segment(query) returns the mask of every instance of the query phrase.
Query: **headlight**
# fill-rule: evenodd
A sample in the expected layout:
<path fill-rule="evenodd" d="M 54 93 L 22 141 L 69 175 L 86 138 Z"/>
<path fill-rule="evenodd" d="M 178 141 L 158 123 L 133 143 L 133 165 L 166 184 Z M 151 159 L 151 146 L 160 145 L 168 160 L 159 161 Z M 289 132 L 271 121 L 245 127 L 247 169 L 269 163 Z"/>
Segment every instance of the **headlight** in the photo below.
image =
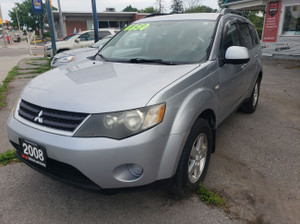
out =
<path fill-rule="evenodd" d="M 75 56 L 68 56 L 66 57 L 59 58 L 55 61 L 61 63 L 66 63 L 70 62 L 75 59 Z"/>
<path fill-rule="evenodd" d="M 164 103 L 162 104 L 156 105 L 138 109 L 121 112 L 102 114 L 93 114 L 79 130 L 75 134 L 76 137 L 107 137 L 116 139 L 120 139 L 128 137 L 146 130 L 151 128 L 162 122 L 164 115 L 166 107 Z"/>
<path fill-rule="evenodd" d="M 45 49 L 47 50 L 51 50 L 52 48 L 52 46 L 50 45 L 45 45 Z"/>

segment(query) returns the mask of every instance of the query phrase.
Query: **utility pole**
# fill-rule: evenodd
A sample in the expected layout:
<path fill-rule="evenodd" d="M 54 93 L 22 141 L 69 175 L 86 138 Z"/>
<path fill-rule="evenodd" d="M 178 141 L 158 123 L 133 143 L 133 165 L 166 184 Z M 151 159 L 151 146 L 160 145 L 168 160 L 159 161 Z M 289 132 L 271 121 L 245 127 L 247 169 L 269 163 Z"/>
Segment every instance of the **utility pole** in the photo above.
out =
<path fill-rule="evenodd" d="M 99 39 L 98 26 L 97 14 L 96 5 L 96 0 L 91 0 L 92 5 L 93 17 L 94 31 L 95 41 L 96 43 Z"/>
<path fill-rule="evenodd" d="M 18 27 L 19 31 L 21 31 L 20 26 L 19 17 L 18 16 L 17 7 L 13 8 L 15 9 L 15 11 L 17 19 Z"/>
<path fill-rule="evenodd" d="M 55 56 L 57 52 L 56 47 L 55 33 L 53 17 L 52 11 L 50 3 L 50 0 L 46 0 L 46 5 L 47 13 L 48 23 L 50 27 L 50 32 L 52 47 L 53 57 Z"/>
<path fill-rule="evenodd" d="M 60 37 L 62 37 L 66 36 L 64 28 L 62 13 L 61 9 L 60 0 L 57 0 L 59 12 L 59 16 L 60 30 L 61 28 L 60 32 L 62 36 Z"/>

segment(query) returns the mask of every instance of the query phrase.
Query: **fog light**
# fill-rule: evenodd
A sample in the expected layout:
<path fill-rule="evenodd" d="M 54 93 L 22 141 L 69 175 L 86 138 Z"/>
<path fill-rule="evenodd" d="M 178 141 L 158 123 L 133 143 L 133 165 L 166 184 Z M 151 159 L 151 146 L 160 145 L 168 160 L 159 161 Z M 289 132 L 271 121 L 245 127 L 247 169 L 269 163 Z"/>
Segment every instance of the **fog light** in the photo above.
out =
<path fill-rule="evenodd" d="M 135 176 L 140 177 L 143 172 L 143 169 L 140 165 L 136 164 L 129 164 L 128 167 L 131 173 Z"/>

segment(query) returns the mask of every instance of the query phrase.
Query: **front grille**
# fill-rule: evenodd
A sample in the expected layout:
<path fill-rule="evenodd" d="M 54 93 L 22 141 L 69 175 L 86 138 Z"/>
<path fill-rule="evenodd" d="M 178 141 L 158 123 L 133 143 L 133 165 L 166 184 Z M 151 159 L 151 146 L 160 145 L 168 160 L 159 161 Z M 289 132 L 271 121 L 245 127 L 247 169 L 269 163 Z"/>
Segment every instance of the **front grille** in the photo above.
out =
<path fill-rule="evenodd" d="M 100 190 L 102 189 L 83 174 L 77 169 L 74 167 L 68 164 L 54 160 L 48 157 L 47 160 L 47 166 L 46 168 L 22 158 L 21 154 L 22 154 L 21 150 L 19 145 L 13 142 L 11 142 L 14 147 L 15 149 L 16 147 L 16 154 L 17 158 L 32 168 L 48 176 L 53 179 L 58 180 L 62 182 L 76 186 L 85 188 L 93 190 Z"/>
<path fill-rule="evenodd" d="M 21 102 L 19 106 L 18 114 L 23 118 L 34 123 L 38 124 L 42 126 L 48 127 L 60 130 L 73 132 L 78 126 L 88 115 L 89 114 L 63 111 L 46 108 L 35 105 L 30 103 L 23 100 L 21 100 Z"/>

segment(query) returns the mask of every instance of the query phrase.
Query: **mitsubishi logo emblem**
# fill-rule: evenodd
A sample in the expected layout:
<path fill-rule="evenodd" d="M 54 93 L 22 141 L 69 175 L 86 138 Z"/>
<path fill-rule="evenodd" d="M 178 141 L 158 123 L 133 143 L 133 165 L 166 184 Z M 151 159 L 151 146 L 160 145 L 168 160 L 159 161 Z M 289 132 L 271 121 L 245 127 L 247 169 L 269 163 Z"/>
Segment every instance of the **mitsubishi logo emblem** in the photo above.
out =
<path fill-rule="evenodd" d="M 43 123 L 43 118 L 40 117 L 43 115 L 43 111 L 41 110 L 38 115 L 38 116 L 34 118 L 34 122 Z"/>

